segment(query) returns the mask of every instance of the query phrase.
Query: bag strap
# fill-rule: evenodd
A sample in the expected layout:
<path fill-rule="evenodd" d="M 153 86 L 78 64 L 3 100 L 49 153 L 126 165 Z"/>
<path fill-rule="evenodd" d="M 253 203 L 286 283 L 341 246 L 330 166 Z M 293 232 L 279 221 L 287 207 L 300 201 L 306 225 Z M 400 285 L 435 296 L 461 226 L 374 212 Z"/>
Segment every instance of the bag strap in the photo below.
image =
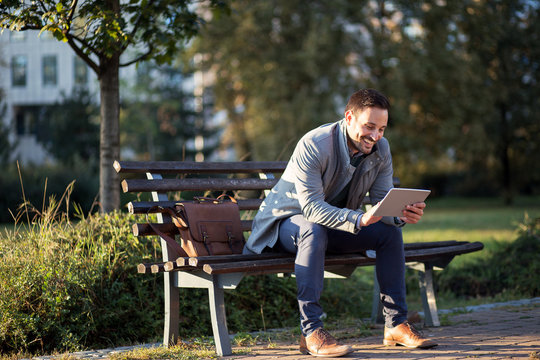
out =
<path fill-rule="evenodd" d="M 185 250 L 178 244 L 174 238 L 158 229 L 153 223 L 149 221 L 148 217 L 150 212 L 157 210 L 163 210 L 168 213 L 172 216 L 176 216 L 173 210 L 169 208 L 165 208 L 161 206 L 153 206 L 147 211 L 146 216 L 147 222 L 154 232 L 164 240 L 165 240 L 170 247 L 176 251 L 177 251 L 180 257 L 189 257 Z"/>

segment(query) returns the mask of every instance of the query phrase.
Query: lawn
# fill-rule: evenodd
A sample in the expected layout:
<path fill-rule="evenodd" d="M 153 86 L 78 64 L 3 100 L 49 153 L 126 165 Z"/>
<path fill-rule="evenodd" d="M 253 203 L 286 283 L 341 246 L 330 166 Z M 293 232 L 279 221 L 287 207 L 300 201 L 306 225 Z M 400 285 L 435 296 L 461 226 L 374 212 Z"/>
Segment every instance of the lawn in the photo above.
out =
<path fill-rule="evenodd" d="M 540 197 L 522 197 L 516 199 L 515 204 L 511 206 L 504 206 L 499 199 L 469 199 L 465 198 L 449 199 L 436 199 L 429 201 L 423 218 L 417 225 L 407 225 L 403 231 L 405 242 L 417 242 L 451 240 L 466 241 L 481 241 L 485 247 L 483 251 L 458 256 L 451 262 L 447 269 L 463 266 L 479 257 L 486 257 L 500 242 L 511 242 L 516 239 L 518 225 L 523 222 L 526 215 L 532 218 L 540 217 Z M 470 305 L 517 299 L 521 297 L 520 294 L 507 293 L 494 298 L 456 298 L 449 294 L 438 294 L 438 309 L 445 309 Z M 409 289 L 408 301 L 411 308 L 420 309 L 421 307 L 416 289 Z"/>
<path fill-rule="evenodd" d="M 467 241 L 481 241 L 487 249 L 491 249 L 495 242 L 506 242 L 515 240 L 517 226 L 523 221 L 526 214 L 531 218 L 540 217 L 540 198 L 517 198 L 513 206 L 504 206 L 500 200 L 494 199 L 469 199 L 465 198 L 447 199 L 436 199 L 432 201 L 428 201 L 424 216 L 418 224 L 406 226 L 403 231 L 405 242 L 420 242 L 450 240 Z M 458 263 L 468 257 L 482 256 L 483 251 L 468 255 L 459 257 L 453 261 Z"/>

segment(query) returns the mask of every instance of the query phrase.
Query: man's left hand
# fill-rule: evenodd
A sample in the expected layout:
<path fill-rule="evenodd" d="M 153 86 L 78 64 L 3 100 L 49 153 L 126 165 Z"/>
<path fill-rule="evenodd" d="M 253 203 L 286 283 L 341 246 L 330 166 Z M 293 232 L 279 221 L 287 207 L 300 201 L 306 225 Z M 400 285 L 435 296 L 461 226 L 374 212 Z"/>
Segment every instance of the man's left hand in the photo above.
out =
<path fill-rule="evenodd" d="M 426 206 L 427 205 L 423 202 L 419 202 L 411 205 L 407 205 L 407 206 L 403 211 L 403 217 L 400 217 L 401 220 L 407 223 L 411 224 L 415 224 L 420 220 L 423 215 L 424 211 L 423 211 Z"/>

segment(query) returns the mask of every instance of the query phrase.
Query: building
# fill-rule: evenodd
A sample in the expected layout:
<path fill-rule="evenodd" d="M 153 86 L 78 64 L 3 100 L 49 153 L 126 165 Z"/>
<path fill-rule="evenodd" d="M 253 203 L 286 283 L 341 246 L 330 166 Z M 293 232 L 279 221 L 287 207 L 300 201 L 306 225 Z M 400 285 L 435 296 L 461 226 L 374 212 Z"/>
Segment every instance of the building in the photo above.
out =
<path fill-rule="evenodd" d="M 99 84 L 95 74 L 74 52 L 68 44 L 56 40 L 49 32 L 29 31 L 13 32 L 6 30 L 0 34 L 0 88 L 3 92 L 6 111 L 0 120 L 10 127 L 11 131 L 10 141 L 16 145 L 10 160 L 17 160 L 23 164 L 39 164 L 55 161 L 38 140 L 41 134 L 46 131 L 46 107 L 62 100 L 63 94 L 70 94 L 75 87 L 85 87 L 96 96 L 96 103 L 99 103 Z M 152 82 L 180 82 L 185 90 L 194 94 L 193 110 L 198 113 L 204 126 L 223 127 L 223 114 L 213 115 L 213 109 L 203 106 L 203 102 L 212 103 L 209 99 L 203 100 L 209 94 L 202 94 L 205 87 L 211 86 L 212 76 L 204 76 L 200 71 L 194 76 L 171 79 L 158 72 L 150 75 Z M 229 159 L 234 156 L 229 148 L 220 150 L 209 159 L 204 159 L 201 152 L 204 146 L 217 147 L 221 133 L 213 138 L 204 139 L 200 136 L 188 140 L 186 144 L 187 148 L 198 152 L 196 160 L 210 160 Z M 138 97 L 138 94 L 130 91 L 138 73 L 147 71 L 146 66 L 142 65 L 137 69 L 134 65 L 120 70 L 122 98 Z M 135 150 L 126 146 L 122 151 L 122 158 L 136 158 Z"/>
<path fill-rule="evenodd" d="M 12 160 L 18 160 L 22 163 L 41 163 L 53 160 L 37 140 L 44 114 L 44 107 L 55 103 L 62 99 L 62 94 L 69 94 L 75 86 L 85 86 L 93 93 L 98 94 L 98 83 L 95 75 L 90 69 L 73 51 L 68 44 L 56 40 L 49 32 L 29 31 L 14 32 L 7 30 L 0 33 L 0 87 L 3 91 L 6 108 L 2 121 L 11 129 L 10 141 L 17 144 L 12 156 Z"/>

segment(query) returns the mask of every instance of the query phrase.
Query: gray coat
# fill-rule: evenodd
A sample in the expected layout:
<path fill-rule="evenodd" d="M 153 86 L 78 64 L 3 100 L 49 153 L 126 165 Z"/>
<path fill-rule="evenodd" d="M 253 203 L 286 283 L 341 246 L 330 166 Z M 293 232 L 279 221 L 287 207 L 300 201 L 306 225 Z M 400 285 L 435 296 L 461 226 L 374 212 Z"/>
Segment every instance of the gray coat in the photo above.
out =
<path fill-rule="evenodd" d="M 382 199 L 393 185 L 393 174 L 392 161 L 388 141 L 383 137 L 377 142 L 375 150 L 362 160 L 356 173 L 356 168 L 350 164 L 350 158 L 347 144 L 345 119 L 337 122 L 323 125 L 309 132 L 300 139 L 281 178 L 264 200 L 254 219 L 252 231 L 244 249 L 244 253 L 260 253 L 267 247 L 272 247 L 277 243 L 280 220 L 300 213 L 309 221 L 331 228 L 354 233 L 359 231 L 356 227 L 357 218 L 363 214 L 360 203 L 369 190 L 371 203 L 375 204 Z M 347 204 L 352 209 L 333 207 L 330 203 L 353 178 L 350 189 Z M 395 224 L 394 218 L 383 218 L 384 223 Z"/>

